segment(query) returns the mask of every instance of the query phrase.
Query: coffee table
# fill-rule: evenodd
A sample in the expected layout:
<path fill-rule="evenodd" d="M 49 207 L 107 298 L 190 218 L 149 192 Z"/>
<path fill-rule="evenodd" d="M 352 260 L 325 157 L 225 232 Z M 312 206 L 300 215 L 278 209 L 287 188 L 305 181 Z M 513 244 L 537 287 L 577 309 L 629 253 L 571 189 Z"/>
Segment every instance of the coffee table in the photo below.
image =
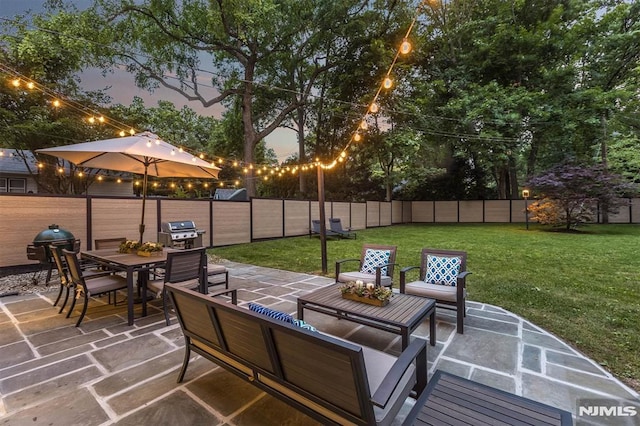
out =
<path fill-rule="evenodd" d="M 430 344 L 435 347 L 436 341 L 435 316 L 436 304 L 435 300 L 417 296 L 402 294 L 394 294 L 387 306 L 375 306 L 342 298 L 340 290 L 340 284 L 335 284 L 312 292 L 298 298 L 297 305 L 297 318 L 303 320 L 304 309 L 318 312 L 338 318 L 347 320 L 397 334 L 402 335 L 402 347 L 403 351 L 409 344 L 409 336 L 428 316 L 430 319 Z"/>

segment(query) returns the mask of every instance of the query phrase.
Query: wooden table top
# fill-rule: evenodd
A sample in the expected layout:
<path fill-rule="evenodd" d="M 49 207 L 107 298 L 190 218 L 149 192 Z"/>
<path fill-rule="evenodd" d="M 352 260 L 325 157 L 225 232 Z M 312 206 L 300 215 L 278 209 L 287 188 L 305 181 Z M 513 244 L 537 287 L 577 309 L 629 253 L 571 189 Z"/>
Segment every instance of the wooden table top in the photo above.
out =
<path fill-rule="evenodd" d="M 375 306 L 342 298 L 340 290 L 341 284 L 336 284 L 312 292 L 298 298 L 299 302 L 303 305 L 310 304 L 328 308 L 350 314 L 354 314 L 374 320 L 380 320 L 391 324 L 404 325 L 410 324 L 418 318 L 424 317 L 425 312 L 435 307 L 435 300 L 417 296 L 395 293 L 386 306 Z"/>

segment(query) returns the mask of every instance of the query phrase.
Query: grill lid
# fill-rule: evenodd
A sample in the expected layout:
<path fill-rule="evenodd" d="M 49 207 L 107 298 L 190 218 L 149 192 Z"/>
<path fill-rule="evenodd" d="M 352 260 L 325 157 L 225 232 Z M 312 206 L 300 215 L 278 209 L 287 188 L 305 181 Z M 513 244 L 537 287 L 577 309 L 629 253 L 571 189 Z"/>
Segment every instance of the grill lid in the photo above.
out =
<path fill-rule="evenodd" d="M 188 221 L 178 221 L 164 222 L 160 225 L 163 232 L 171 233 L 187 231 L 195 231 L 196 227 L 194 221 L 186 220 Z"/>
<path fill-rule="evenodd" d="M 44 230 L 37 234 L 33 241 L 34 245 L 47 245 L 54 241 L 62 241 L 64 240 L 73 242 L 75 239 L 74 235 L 70 231 L 60 228 L 57 224 L 53 224 L 48 227 L 48 230 Z"/>

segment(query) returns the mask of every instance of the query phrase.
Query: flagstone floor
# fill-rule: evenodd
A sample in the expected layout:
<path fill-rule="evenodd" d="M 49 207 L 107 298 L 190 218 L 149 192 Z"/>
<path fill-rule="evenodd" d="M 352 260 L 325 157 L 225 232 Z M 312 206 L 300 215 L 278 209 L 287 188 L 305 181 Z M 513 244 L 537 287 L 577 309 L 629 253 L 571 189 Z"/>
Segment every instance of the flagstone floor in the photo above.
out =
<path fill-rule="evenodd" d="M 183 356 L 183 337 L 174 317 L 171 326 L 165 326 L 160 300 L 152 301 L 148 317 L 137 319 L 132 327 L 126 326 L 126 303 L 114 307 L 99 300 L 93 301 L 80 328 L 74 327 L 77 312 L 69 319 L 52 307 L 56 291 L 34 295 L 2 297 L 0 304 L 0 424 L 7 425 L 284 425 L 315 425 L 315 421 L 200 357 L 191 362 L 183 384 L 175 383 Z M 640 402 L 639 395 L 616 379 L 597 364 L 547 332 L 517 316 L 498 307 L 469 302 L 464 335 L 455 334 L 455 317 L 442 310 L 437 313 L 437 346 L 428 348 L 430 374 L 440 369 L 526 397 L 571 411 L 578 424 L 640 424 L 637 416 L 625 420 L 576 417 L 578 400 L 586 398 Z M 254 301 L 295 315 L 297 296 L 334 282 L 327 278 L 228 262 L 231 279 L 230 287 L 238 289 L 239 305 Z M 391 353 L 400 353 L 400 336 L 310 312 L 305 312 L 305 320 L 323 331 Z M 427 321 L 412 334 L 427 339 L 430 327 Z M 398 425 L 411 404 L 410 400 L 397 420 Z"/>

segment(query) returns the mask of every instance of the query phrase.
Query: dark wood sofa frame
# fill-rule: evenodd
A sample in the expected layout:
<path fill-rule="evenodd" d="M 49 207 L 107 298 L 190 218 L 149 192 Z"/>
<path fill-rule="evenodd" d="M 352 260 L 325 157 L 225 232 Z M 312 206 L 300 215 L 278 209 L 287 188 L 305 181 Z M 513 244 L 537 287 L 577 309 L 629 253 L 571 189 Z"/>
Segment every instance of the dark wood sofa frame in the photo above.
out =
<path fill-rule="evenodd" d="M 324 424 L 346 424 L 367 425 L 390 424 L 408 397 L 420 398 L 427 384 L 426 340 L 416 339 L 396 358 L 386 354 L 381 355 L 395 361 L 376 371 L 380 361 L 371 358 L 376 351 L 329 335 L 304 329 L 236 306 L 235 290 L 222 290 L 205 295 L 192 290 L 167 284 L 166 288 L 172 301 L 185 338 L 185 355 L 178 382 L 184 379 L 192 350 L 264 391 L 285 402 Z M 379 384 L 372 394 L 368 374 L 373 374 Z M 231 300 L 216 296 L 231 295 Z"/>

